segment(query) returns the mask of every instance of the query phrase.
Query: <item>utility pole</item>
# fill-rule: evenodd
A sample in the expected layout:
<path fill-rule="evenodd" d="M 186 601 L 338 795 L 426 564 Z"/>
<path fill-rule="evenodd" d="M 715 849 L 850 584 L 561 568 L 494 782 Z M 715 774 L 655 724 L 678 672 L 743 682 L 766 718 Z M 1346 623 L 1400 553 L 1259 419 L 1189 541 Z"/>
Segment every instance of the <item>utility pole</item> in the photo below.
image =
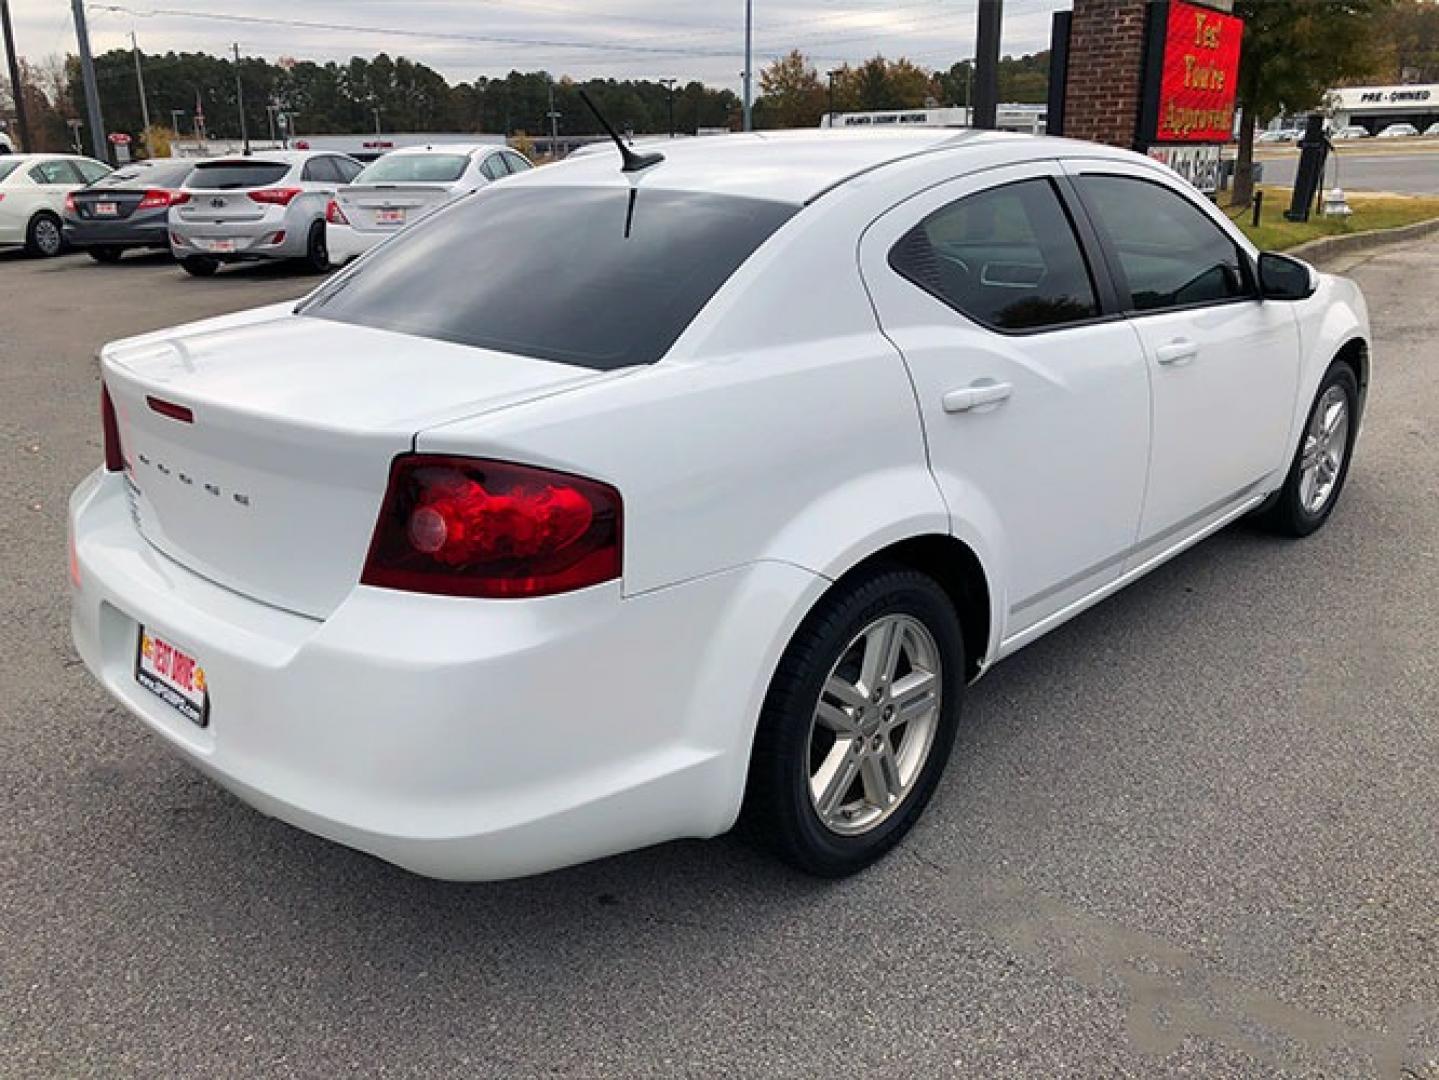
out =
<path fill-rule="evenodd" d="M 745 13 L 745 59 L 743 75 L 743 130 L 748 132 L 753 130 L 752 94 L 753 13 L 753 0 L 746 0 Z"/>
<path fill-rule="evenodd" d="M 674 87 L 677 80 L 671 77 L 658 80 L 662 85 L 665 85 L 668 91 L 668 120 L 669 136 L 672 140 L 675 136 L 674 99 Z"/>
<path fill-rule="evenodd" d="M 18 61 L 8 0 L 0 0 L 0 24 L 3 24 L 3 33 L 7 51 L 9 74 L 15 107 L 16 120 L 21 143 L 19 150 L 23 152 L 33 152 L 33 146 L 31 142 Z"/>
<path fill-rule="evenodd" d="M 998 89 L 998 76 L 1003 0 L 979 0 L 975 68 L 975 76 L 972 127 L 993 130 L 997 125 Z"/>
<path fill-rule="evenodd" d="M 241 137 L 243 145 L 243 152 L 247 157 L 251 152 L 246 122 L 240 66 L 240 56 L 238 43 L 234 43 L 233 48 L 234 56 L 237 103 L 239 113 Z"/>
<path fill-rule="evenodd" d="M 548 82 L 548 110 L 546 116 L 549 122 L 551 143 L 550 144 L 550 153 L 551 159 L 558 159 L 558 121 L 561 115 L 555 106 L 554 85 L 552 77 Z"/>
<path fill-rule="evenodd" d="M 98 160 L 109 161 L 106 135 L 102 118 L 93 60 L 90 47 L 83 0 L 72 0 L 72 10 L 77 36 L 93 153 Z"/>
<path fill-rule="evenodd" d="M 149 151 L 148 134 L 151 124 L 143 76 L 141 57 L 135 32 L 132 29 L 131 36 L 138 91 L 142 114 L 142 123 L 145 134 L 147 154 Z"/>

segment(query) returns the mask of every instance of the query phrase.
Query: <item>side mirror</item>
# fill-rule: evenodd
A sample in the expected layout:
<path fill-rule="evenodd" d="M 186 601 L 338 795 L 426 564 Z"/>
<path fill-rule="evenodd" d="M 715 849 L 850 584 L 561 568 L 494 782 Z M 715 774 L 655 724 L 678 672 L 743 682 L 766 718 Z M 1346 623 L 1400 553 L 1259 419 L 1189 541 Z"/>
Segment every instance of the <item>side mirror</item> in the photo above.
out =
<path fill-rule="evenodd" d="M 1298 259 L 1272 252 L 1263 252 L 1259 259 L 1259 279 L 1261 295 L 1266 299 L 1285 301 L 1294 301 L 1306 299 L 1315 293 L 1319 284 L 1318 273 L 1314 268 Z"/>

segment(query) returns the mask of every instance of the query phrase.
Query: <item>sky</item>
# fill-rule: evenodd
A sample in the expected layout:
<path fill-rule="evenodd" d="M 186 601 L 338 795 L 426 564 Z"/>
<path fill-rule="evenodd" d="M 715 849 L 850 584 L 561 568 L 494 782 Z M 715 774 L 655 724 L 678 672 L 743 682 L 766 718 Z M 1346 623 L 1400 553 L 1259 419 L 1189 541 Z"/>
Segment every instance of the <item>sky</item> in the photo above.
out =
<path fill-rule="evenodd" d="M 453 82 L 520 69 L 590 77 L 695 79 L 738 90 L 743 63 L 744 0 L 254 0 L 93 0 L 87 4 L 93 51 L 126 46 L 133 29 L 144 52 L 203 51 L 218 54 L 239 42 L 243 54 L 325 61 L 387 52 L 427 63 Z M 943 68 L 973 53 L 976 0 L 754 0 L 755 70 L 795 47 L 809 55 L 821 71 L 882 53 L 891 59 L 902 55 L 928 67 Z M 11 0 L 18 51 L 33 60 L 77 50 L 69 0 Z M 1006 0 L 1001 52 L 1018 55 L 1047 48 L 1051 11 L 1071 5 L 1065 0 Z"/>

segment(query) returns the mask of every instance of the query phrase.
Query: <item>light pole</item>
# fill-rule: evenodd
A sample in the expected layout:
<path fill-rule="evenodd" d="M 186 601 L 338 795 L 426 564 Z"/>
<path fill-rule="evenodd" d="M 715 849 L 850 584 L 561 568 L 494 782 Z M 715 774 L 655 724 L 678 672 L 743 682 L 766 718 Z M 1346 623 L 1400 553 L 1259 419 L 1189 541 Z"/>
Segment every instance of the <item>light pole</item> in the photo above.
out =
<path fill-rule="evenodd" d="M 371 111 L 374 119 L 375 135 L 380 136 L 382 132 L 381 127 L 380 110 L 377 108 L 372 108 Z"/>
<path fill-rule="evenodd" d="M 72 12 L 76 30 L 91 139 L 94 155 L 98 160 L 109 161 L 110 157 L 106 141 L 92 54 L 90 48 L 89 39 L 83 0 L 72 0 Z"/>
<path fill-rule="evenodd" d="M 745 13 L 745 59 L 743 75 L 743 130 L 747 132 L 753 130 L 752 99 L 753 6 L 753 0 L 746 0 Z"/>
<path fill-rule="evenodd" d="M 998 72 L 1003 6 L 1003 0 L 979 0 L 976 46 L 976 81 L 971 127 L 992 130 L 997 126 L 998 84 Z"/>
<path fill-rule="evenodd" d="M 828 126 L 834 127 L 835 111 L 835 77 L 841 73 L 841 69 L 832 69 L 827 72 L 828 86 Z"/>
<path fill-rule="evenodd" d="M 669 136 L 672 140 L 675 135 L 674 104 L 674 87 L 677 81 L 676 78 L 663 78 L 658 81 L 666 87 L 668 92 L 668 120 Z"/>
<path fill-rule="evenodd" d="M 552 77 L 548 82 L 548 109 L 545 117 L 549 120 L 550 136 L 550 160 L 558 160 L 558 122 L 561 115 L 555 106 L 554 85 Z"/>
<path fill-rule="evenodd" d="M 241 138 L 243 146 L 243 152 L 247 157 L 251 152 L 246 121 L 240 70 L 240 57 L 238 43 L 234 43 L 233 47 L 234 55 L 237 104 L 239 114 Z"/>
<path fill-rule="evenodd" d="M 17 126 L 21 142 L 20 150 L 27 152 L 33 150 L 18 65 L 18 55 L 15 44 L 8 0 L 0 0 L 0 30 L 3 34 L 7 52 L 8 66 L 15 108 Z"/>

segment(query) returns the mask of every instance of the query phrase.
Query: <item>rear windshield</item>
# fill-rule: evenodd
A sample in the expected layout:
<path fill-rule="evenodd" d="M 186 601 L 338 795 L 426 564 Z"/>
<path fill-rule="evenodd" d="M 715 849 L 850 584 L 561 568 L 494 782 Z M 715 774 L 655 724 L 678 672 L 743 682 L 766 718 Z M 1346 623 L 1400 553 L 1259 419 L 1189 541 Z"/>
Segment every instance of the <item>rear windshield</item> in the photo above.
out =
<path fill-rule="evenodd" d="M 467 155 L 437 154 L 401 154 L 385 156 L 367 167 L 353 180 L 354 184 L 412 182 L 450 182 L 460 178 L 469 160 Z"/>
<path fill-rule="evenodd" d="M 124 167 L 102 178 L 91 186 L 95 188 L 176 188 L 181 187 L 196 166 L 191 162 L 167 163 L 143 166 Z"/>
<path fill-rule="evenodd" d="M 20 162 L 15 160 L 7 161 L 0 159 L 0 182 L 2 182 L 13 172 L 19 167 Z"/>
<path fill-rule="evenodd" d="M 516 187 L 497 185 L 463 199 L 405 231 L 320 292 L 301 309 L 301 314 L 603 370 L 654 362 L 661 358 L 727 278 L 799 208 L 774 202 L 701 193 L 624 188 Z"/>
<path fill-rule="evenodd" d="M 235 189 L 264 186 L 278 182 L 290 172 L 290 164 L 284 163 L 257 161 L 221 161 L 210 163 L 202 163 L 196 166 L 186 183 L 189 187 L 199 189 Z"/>

